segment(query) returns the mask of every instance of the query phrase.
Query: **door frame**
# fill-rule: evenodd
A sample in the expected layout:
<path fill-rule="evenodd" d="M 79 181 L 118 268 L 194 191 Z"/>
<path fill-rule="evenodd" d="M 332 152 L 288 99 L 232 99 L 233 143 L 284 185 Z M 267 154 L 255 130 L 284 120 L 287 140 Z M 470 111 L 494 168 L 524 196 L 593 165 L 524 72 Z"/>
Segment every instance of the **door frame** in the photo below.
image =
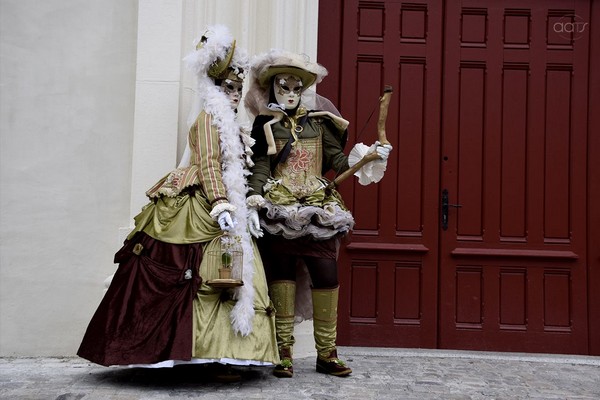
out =
<path fill-rule="evenodd" d="M 589 355 L 600 355 L 600 212 L 600 164 L 600 118 L 600 63 L 600 15 L 600 1 L 591 1 L 590 23 L 589 64 L 589 84 L 588 115 L 588 158 L 587 178 L 588 198 L 587 205 L 588 239 L 587 243 L 588 257 L 588 305 Z"/>

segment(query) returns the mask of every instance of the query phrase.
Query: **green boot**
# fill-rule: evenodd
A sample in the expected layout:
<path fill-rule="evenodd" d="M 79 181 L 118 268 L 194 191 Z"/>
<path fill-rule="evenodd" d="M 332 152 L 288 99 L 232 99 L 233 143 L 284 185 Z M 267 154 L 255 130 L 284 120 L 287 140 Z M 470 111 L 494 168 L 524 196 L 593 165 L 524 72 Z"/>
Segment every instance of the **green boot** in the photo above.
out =
<path fill-rule="evenodd" d="M 269 286 L 270 296 L 276 310 L 275 320 L 276 328 L 276 336 L 281 363 L 275 367 L 273 374 L 277 377 L 293 377 L 293 364 L 292 351 L 295 339 L 293 335 L 294 327 L 295 299 L 296 285 L 295 281 L 281 280 L 272 282 Z"/>
<path fill-rule="evenodd" d="M 337 357 L 336 341 L 337 333 L 337 309 L 339 293 L 339 286 L 332 289 L 312 289 L 313 313 L 314 335 L 317 354 L 316 368 L 317 372 L 339 376 L 348 376 L 352 371 L 344 362 Z"/>

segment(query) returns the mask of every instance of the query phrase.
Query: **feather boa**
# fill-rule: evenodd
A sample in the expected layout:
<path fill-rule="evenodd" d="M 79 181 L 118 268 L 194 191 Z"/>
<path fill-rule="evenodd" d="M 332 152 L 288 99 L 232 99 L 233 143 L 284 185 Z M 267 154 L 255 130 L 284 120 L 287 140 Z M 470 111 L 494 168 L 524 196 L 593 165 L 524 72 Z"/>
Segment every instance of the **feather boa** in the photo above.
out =
<path fill-rule="evenodd" d="M 238 301 L 231 312 L 230 317 L 233 330 L 243 336 L 249 335 L 252 331 L 252 324 L 255 313 L 254 308 L 255 289 L 253 284 L 254 270 L 254 249 L 250 235 L 246 228 L 246 222 L 248 218 L 248 210 L 246 204 L 246 195 L 248 188 L 246 177 L 250 174 L 247 167 L 251 154 L 250 148 L 254 142 L 247 129 L 243 129 L 237 121 L 235 113 L 226 95 L 215 85 L 213 80 L 207 76 L 207 70 L 216 59 L 224 57 L 233 41 L 233 37 L 224 25 L 215 25 L 208 28 L 205 34 L 207 41 L 184 58 L 185 63 L 196 75 L 198 88 L 190 116 L 195 120 L 202 109 L 213 117 L 213 123 L 218 128 L 221 151 L 221 160 L 222 178 L 229 203 L 236 208 L 232 211 L 232 218 L 237 222 L 229 233 L 233 236 L 240 238 L 243 255 L 242 272 L 241 276 L 244 285 L 236 289 L 234 297 Z M 247 72 L 247 56 L 244 50 L 236 47 L 231 66 Z M 185 154 L 181 163 L 187 163 Z M 241 275 L 234 269 L 234 275 Z M 197 39 L 195 45 L 201 40 Z"/>
<path fill-rule="evenodd" d="M 242 131 L 240 124 L 236 120 L 236 114 L 232 109 L 229 101 L 209 77 L 199 78 L 206 81 L 201 83 L 204 94 L 204 111 L 213 116 L 213 123 L 218 127 L 221 149 L 222 167 L 222 177 L 229 203 L 236 207 L 231 216 L 237 222 L 229 233 L 240 238 L 243 252 L 243 270 L 241 275 L 244 285 L 236 289 L 235 297 L 237 301 L 230 315 L 233 330 L 246 337 L 252 330 L 252 322 L 254 315 L 254 302 L 255 292 L 253 283 L 254 271 L 254 250 L 251 237 L 246 228 L 246 222 L 248 218 L 248 210 L 246 204 L 246 195 L 248 188 L 246 177 L 250 174 L 245 164 L 245 150 L 243 142 L 240 138 Z"/>

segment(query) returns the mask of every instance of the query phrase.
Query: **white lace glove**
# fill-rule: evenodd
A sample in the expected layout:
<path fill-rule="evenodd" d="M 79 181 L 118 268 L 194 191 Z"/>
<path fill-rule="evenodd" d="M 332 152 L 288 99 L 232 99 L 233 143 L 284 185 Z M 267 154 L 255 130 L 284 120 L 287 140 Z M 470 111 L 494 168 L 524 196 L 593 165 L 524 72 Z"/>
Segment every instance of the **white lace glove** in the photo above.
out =
<path fill-rule="evenodd" d="M 261 228 L 259 219 L 258 212 L 255 208 L 249 208 L 248 223 L 248 229 L 252 236 L 256 238 L 258 238 L 262 237 L 264 233 Z"/>
<path fill-rule="evenodd" d="M 381 161 L 387 161 L 388 158 L 393 148 L 391 144 L 389 144 L 381 145 L 379 141 L 375 142 L 376 147 L 375 151 L 376 151 L 378 155 L 381 159 Z"/>
<path fill-rule="evenodd" d="M 227 231 L 231 230 L 234 226 L 234 222 L 229 211 L 224 211 L 219 214 L 217 221 L 222 231 Z"/>

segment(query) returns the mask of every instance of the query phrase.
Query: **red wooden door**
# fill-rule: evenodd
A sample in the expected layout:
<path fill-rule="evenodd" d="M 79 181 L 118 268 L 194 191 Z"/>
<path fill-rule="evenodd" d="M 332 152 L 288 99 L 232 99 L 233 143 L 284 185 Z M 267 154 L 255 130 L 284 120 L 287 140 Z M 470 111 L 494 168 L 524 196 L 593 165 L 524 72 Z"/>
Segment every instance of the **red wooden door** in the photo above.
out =
<path fill-rule="evenodd" d="M 443 348 L 541 352 L 587 353 L 586 208 L 586 156 L 588 65 L 588 31 L 563 33 L 560 23 L 589 20 L 589 1 L 447 1 L 446 13 L 442 146 L 441 189 L 449 192 L 449 203 L 459 204 L 461 208 L 449 206 L 447 230 L 441 230 L 440 253 L 440 305 L 439 346 Z"/>
<path fill-rule="evenodd" d="M 387 124 L 388 139 L 395 145 L 385 178 L 377 185 L 364 187 L 346 180 L 340 190 L 356 219 L 355 230 L 340 253 L 339 343 L 349 345 L 472 349 L 483 350 L 571 353 L 597 352 L 600 344 L 587 330 L 600 325 L 597 306 L 587 301 L 598 291 L 597 259 L 588 266 L 586 254 L 599 255 L 587 238 L 588 216 L 599 214 L 587 207 L 587 199 L 600 196 L 593 185 L 586 191 L 591 170 L 587 163 L 589 63 L 599 65 L 598 56 L 589 56 L 590 29 L 580 24 L 590 20 L 590 0 L 516 1 L 390 1 L 334 0 L 320 3 L 319 59 L 332 74 L 319 87 L 319 92 L 331 98 L 351 124 L 349 146 L 356 142 L 372 143 L 376 139 L 375 116 L 369 119 L 385 84 L 394 86 Z M 442 192 L 447 191 L 447 215 L 443 215 Z"/>
<path fill-rule="evenodd" d="M 369 145 L 376 140 L 376 113 L 369 121 L 369 116 L 378 109 L 378 99 L 385 85 L 393 85 L 394 91 L 390 104 L 387 123 L 388 140 L 396 147 L 389 162 L 387 176 L 377 185 L 363 186 L 349 180 L 342 184 L 341 191 L 357 222 L 350 243 L 343 247 L 340 257 L 341 300 L 339 309 L 346 313 L 344 318 L 340 318 L 338 334 L 340 343 L 388 346 L 435 347 L 437 335 L 438 241 L 439 134 L 440 128 L 442 8 L 439 2 L 412 4 L 396 2 L 368 2 L 355 0 L 344 2 L 340 86 L 340 97 L 336 99 L 342 113 L 352 124 L 350 143 L 362 142 Z M 319 86 L 320 91 L 328 88 Z"/>

